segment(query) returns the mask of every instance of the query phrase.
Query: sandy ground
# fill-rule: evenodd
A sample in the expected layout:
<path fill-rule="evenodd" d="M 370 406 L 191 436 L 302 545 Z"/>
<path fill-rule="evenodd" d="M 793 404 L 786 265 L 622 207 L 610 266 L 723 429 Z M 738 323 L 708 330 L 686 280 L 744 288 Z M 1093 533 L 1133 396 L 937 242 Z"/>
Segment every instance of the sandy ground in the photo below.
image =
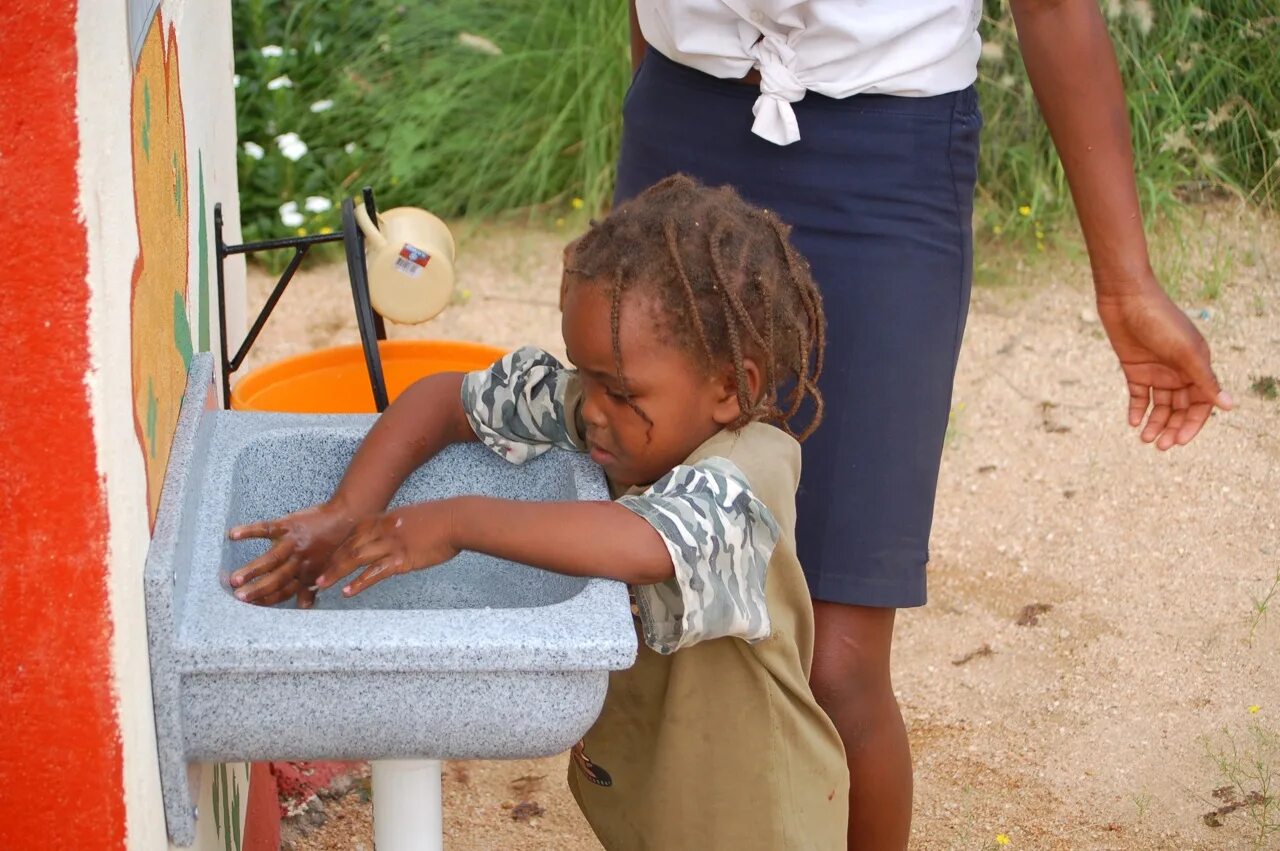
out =
<path fill-rule="evenodd" d="M 1076 252 L 1062 251 L 1029 262 L 1024 254 L 987 250 L 982 259 L 958 380 L 937 503 L 928 607 L 901 612 L 895 645 L 895 682 L 909 729 L 916 766 L 914 849 L 1164 849 L 1280 848 L 1280 402 L 1249 389 L 1260 377 L 1280 375 L 1280 222 L 1222 207 L 1192 210 L 1182 243 L 1170 238 L 1156 248 L 1159 267 L 1180 271 L 1175 286 L 1213 348 L 1220 377 L 1237 400 L 1237 411 L 1215 418 L 1192 446 L 1163 455 L 1141 444 L 1124 424 L 1125 400 L 1118 370 L 1091 308 L 1086 268 Z M 571 226 L 550 233 L 513 227 L 469 228 L 460 241 L 461 303 L 425 327 L 392 329 L 392 336 L 429 336 L 561 349 L 556 306 L 559 254 Z M 562 758 L 539 761 L 453 764 L 446 771 L 446 847 L 458 849 L 598 849 L 566 789 Z M 356 337 L 343 270 L 322 266 L 300 277 L 269 325 L 252 363 Z M 373 848 L 367 795 L 350 794 L 328 801 L 322 813 L 289 829 L 289 845 L 305 849 Z M 251 278 L 250 306 L 260 303 L 271 283 L 258 273 Z"/>

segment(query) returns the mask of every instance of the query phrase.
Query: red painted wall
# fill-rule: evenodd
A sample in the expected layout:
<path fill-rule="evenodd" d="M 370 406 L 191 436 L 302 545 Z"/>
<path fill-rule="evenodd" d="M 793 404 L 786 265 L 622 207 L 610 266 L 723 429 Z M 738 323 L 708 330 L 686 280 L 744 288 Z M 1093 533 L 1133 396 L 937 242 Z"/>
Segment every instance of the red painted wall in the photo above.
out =
<path fill-rule="evenodd" d="M 102 849 L 123 847 L 125 835 L 121 748 L 112 685 L 106 554 L 107 519 L 104 490 L 98 475 L 85 375 L 89 366 L 86 234 L 78 215 L 75 0 L 28 0 L 0 5 L 0 197 L 0 515 L 5 523 L 0 539 L 0 713 L 5 728 L 0 738 L 0 848 Z"/>

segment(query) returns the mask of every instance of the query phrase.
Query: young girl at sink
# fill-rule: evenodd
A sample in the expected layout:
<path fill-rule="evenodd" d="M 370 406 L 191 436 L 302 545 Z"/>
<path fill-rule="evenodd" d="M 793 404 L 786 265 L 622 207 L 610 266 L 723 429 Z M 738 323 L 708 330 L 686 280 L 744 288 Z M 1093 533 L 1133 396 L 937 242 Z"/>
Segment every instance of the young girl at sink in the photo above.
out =
<path fill-rule="evenodd" d="M 641 647 L 635 667 L 612 674 L 602 715 L 574 752 L 568 782 L 605 848 L 834 849 L 845 847 L 848 777 L 840 738 L 808 688 L 814 634 L 811 602 L 794 547 L 795 499 L 803 440 L 820 422 L 823 402 L 815 384 L 821 370 L 825 325 L 819 293 L 779 219 L 724 188 L 710 189 L 677 174 L 616 209 L 567 248 L 561 296 L 569 369 L 540 349 L 521 348 L 484 371 L 426 377 L 404 392 L 369 431 L 332 500 L 290 516 L 231 530 L 232 538 L 271 537 L 271 550 L 233 575 L 231 583 L 239 598 L 268 605 L 295 595 L 308 607 L 316 592 L 365 567 L 341 589 L 349 596 L 393 575 L 428 568 L 468 549 L 574 576 L 609 577 L 632 586 Z M 542 503 L 467 496 L 383 511 L 409 474 L 451 442 L 480 440 L 515 464 L 555 447 L 588 453 L 604 469 L 617 501 Z"/>

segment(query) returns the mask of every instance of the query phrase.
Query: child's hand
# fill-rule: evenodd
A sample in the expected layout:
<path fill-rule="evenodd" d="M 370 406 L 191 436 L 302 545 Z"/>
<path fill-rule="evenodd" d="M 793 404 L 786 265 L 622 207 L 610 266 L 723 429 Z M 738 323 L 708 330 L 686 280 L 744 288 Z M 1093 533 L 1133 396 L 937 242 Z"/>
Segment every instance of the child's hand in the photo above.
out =
<path fill-rule="evenodd" d="M 364 571 L 341 590 L 345 596 L 355 595 L 388 577 L 437 565 L 456 556 L 460 549 L 452 543 L 451 501 L 445 500 L 413 505 L 360 522 L 330 561 L 328 566 L 315 582 L 319 588 L 328 587 L 364 566 Z"/>
<path fill-rule="evenodd" d="M 298 608 L 309 608 L 314 604 L 316 576 L 328 565 L 333 554 L 356 526 L 357 518 L 339 504 L 330 502 L 307 508 L 284 517 L 233 528 L 229 533 L 230 539 L 265 538 L 273 541 L 269 551 L 231 575 L 230 584 L 238 599 L 261 605 L 272 605 L 296 595 Z"/>

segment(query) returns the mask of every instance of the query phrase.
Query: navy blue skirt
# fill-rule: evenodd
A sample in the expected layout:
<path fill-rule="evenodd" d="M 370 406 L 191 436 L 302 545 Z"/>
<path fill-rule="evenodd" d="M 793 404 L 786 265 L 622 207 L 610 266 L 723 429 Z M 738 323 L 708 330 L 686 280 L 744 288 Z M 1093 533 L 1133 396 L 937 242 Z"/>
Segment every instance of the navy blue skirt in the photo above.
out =
<path fill-rule="evenodd" d="M 798 496 L 797 545 L 813 598 L 829 602 L 878 607 L 910 607 L 925 603 L 929 533 L 956 363 L 968 308 L 972 271 L 972 211 L 981 118 L 973 88 L 925 99 L 866 94 L 837 100 L 810 93 L 795 108 L 802 140 L 780 147 L 751 134 L 756 87 L 707 75 L 649 51 L 626 96 L 616 201 L 626 200 L 667 175 L 681 171 L 711 185 L 732 184 L 745 199 L 775 212 L 793 228 L 793 243 L 807 258 L 823 294 L 829 329 L 825 371 L 819 383 L 827 404 L 824 422 L 803 446 L 803 475 Z"/>

